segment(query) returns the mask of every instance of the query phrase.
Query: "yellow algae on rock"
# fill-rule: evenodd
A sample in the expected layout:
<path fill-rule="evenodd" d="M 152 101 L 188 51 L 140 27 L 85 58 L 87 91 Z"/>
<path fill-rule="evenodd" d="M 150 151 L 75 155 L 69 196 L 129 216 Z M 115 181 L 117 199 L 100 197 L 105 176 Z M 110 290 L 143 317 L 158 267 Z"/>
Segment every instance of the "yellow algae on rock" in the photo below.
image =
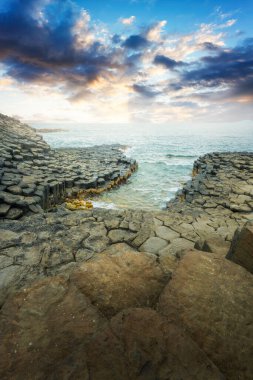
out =
<path fill-rule="evenodd" d="M 68 199 L 65 204 L 67 209 L 72 210 L 70 211 L 79 210 L 83 210 L 92 209 L 93 207 L 93 206 L 92 202 L 88 200 L 72 199 Z"/>
<path fill-rule="evenodd" d="M 101 194 L 106 191 L 108 191 L 126 182 L 127 180 L 131 175 L 131 174 L 137 170 L 138 166 L 139 165 L 135 164 L 131 166 L 131 167 L 125 174 L 115 179 L 110 181 L 105 187 L 100 187 L 87 189 L 79 190 L 76 196 L 76 198 L 67 198 L 65 204 L 68 209 L 73 211 L 76 210 L 83 210 L 92 209 L 93 205 L 91 201 L 86 198 L 91 198 Z"/>
<path fill-rule="evenodd" d="M 199 173 L 198 169 L 194 167 L 192 171 L 192 177 L 194 177 Z"/>

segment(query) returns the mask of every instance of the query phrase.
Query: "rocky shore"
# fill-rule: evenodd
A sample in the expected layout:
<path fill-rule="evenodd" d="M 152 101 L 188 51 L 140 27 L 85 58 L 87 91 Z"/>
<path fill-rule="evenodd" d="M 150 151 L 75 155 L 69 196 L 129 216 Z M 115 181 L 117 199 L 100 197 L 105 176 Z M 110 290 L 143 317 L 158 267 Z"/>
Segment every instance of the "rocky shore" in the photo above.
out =
<path fill-rule="evenodd" d="M 39 213 L 63 202 L 66 196 L 76 195 L 81 190 L 105 187 L 117 180 L 125 177 L 129 172 L 136 170 L 136 162 L 125 157 L 118 146 L 103 146 L 80 149 L 52 149 L 33 128 L 0 114 L 0 131 L 1 135 L 0 152 L 0 218 L 17 219 L 26 214 Z"/>
<path fill-rule="evenodd" d="M 97 147 L 81 150 L 52 150 L 33 129 L 5 116 L 1 116 L 0 123 L 3 138 L 1 142 L 0 243 L 0 337 L 0 379 L 68 379 L 107 380 L 228 379 L 237 380 L 252 379 L 253 331 L 253 153 L 215 153 L 206 155 L 195 162 L 192 178 L 168 205 L 167 211 L 147 212 L 139 210 L 68 210 L 62 201 L 68 195 L 75 195 L 90 188 L 105 188 L 137 167 L 135 161 L 127 160 L 117 147 Z"/>
<path fill-rule="evenodd" d="M 193 171 L 193 177 L 177 194 L 174 200 L 169 203 L 167 207 L 171 206 L 180 210 L 180 204 L 183 211 L 186 209 L 201 209 L 211 214 L 226 210 L 228 215 L 240 218 L 241 213 L 247 214 L 253 212 L 253 153 L 241 152 L 242 153 L 212 153 L 199 158 L 194 164 Z"/>

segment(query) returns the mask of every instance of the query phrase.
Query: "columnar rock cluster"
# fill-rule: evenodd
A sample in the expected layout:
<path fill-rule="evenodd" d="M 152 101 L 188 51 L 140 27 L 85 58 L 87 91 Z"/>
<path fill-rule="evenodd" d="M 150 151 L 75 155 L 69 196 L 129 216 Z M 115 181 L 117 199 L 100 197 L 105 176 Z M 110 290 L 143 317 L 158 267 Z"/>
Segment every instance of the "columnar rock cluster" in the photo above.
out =
<path fill-rule="evenodd" d="M 1 136 L 0 151 L 0 218 L 17 219 L 28 213 L 37 213 L 49 209 L 53 206 L 62 202 L 67 195 L 77 194 L 79 190 L 101 187 L 112 181 L 125 176 L 128 171 L 135 168 L 136 162 L 126 158 L 117 146 L 104 146 L 80 149 L 66 149 L 52 150 L 46 142 L 38 135 L 34 129 L 13 119 L 0 114 L 0 132 Z"/>
<path fill-rule="evenodd" d="M 235 213 L 252 213 L 253 209 L 253 153 L 235 153 L 212 153 L 199 158 L 194 164 L 193 171 L 193 178 L 177 194 L 175 199 L 167 205 L 175 207 L 177 203 L 177 209 L 200 209 L 207 212 L 211 215 L 217 214 L 226 210 L 228 215 Z"/>
<path fill-rule="evenodd" d="M 2 218 L 0 225 L 0 378 L 6 380 L 32 379 L 133 380 L 173 379 L 192 380 L 252 379 L 253 367 L 253 268 L 252 155 L 248 153 L 215 153 L 200 158 L 194 165 L 193 178 L 168 206 L 167 211 L 145 212 L 141 210 L 105 210 L 101 209 L 69 211 L 64 204 L 52 210 L 47 210 L 69 191 L 73 193 L 95 186 L 105 186 L 104 181 L 115 180 L 126 173 L 134 162 L 128 161 L 115 147 L 99 147 L 83 150 L 53 151 L 31 128 L 1 115 L 4 142 L 2 147 L 0 207 Z M 46 187 L 49 196 L 42 198 Z M 32 198 L 38 199 L 35 203 L 29 203 Z M 24 132 L 20 137 L 20 126 Z"/>

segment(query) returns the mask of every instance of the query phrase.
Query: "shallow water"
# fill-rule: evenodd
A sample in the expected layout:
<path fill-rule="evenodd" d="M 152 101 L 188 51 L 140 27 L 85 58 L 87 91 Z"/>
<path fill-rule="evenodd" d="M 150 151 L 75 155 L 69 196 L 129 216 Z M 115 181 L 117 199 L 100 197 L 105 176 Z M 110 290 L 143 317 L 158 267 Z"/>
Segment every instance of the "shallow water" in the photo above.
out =
<path fill-rule="evenodd" d="M 53 147 L 82 147 L 95 145 L 119 143 L 126 146 L 126 155 L 134 158 L 138 161 L 139 167 L 138 171 L 130 178 L 126 184 L 103 195 L 96 201 L 96 205 L 111 208 L 120 207 L 127 208 L 160 209 L 165 207 L 167 201 L 173 197 L 178 188 L 190 178 L 193 163 L 196 158 L 206 153 L 216 151 L 253 151 L 253 126 L 244 124 L 238 125 L 217 125 L 179 126 L 175 127 L 166 125 L 155 126 L 117 125 L 41 125 L 35 127 L 51 128 L 67 128 L 61 132 L 42 134 L 46 141 Z"/>

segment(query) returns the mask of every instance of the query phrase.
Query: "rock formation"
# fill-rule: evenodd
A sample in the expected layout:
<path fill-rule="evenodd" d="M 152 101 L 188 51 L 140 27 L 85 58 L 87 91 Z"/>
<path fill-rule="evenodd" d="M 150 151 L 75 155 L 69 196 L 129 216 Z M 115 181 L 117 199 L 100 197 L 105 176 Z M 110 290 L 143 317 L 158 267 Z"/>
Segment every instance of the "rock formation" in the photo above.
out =
<path fill-rule="evenodd" d="M 99 187 L 126 174 L 135 162 L 126 159 L 116 147 L 100 147 L 78 150 L 52 150 L 33 129 L 5 116 L 0 116 L 0 123 L 3 139 L 1 144 L 0 207 L 1 212 L 0 231 L 0 378 L 4 380 L 37 379 L 114 380 L 165 380 L 169 379 L 198 380 L 209 379 L 252 380 L 253 327 L 252 225 L 249 221 L 253 219 L 252 206 L 252 153 L 217 153 L 204 156 L 195 163 L 193 180 L 187 184 L 165 211 L 149 212 L 138 210 L 105 210 L 99 209 L 69 211 L 63 202 L 68 193 L 74 194 L 89 187 Z M 62 202 L 56 209 L 51 206 Z"/>
<path fill-rule="evenodd" d="M 238 229 L 235 234 L 229 251 L 226 258 L 242 266 L 246 269 L 253 274 L 253 223 L 250 222 L 244 225 L 242 229 Z"/>
<path fill-rule="evenodd" d="M 112 181 L 122 178 L 131 170 L 135 169 L 136 161 L 127 159 L 119 149 L 119 146 L 104 146 L 80 149 L 59 149 L 53 150 L 34 129 L 13 119 L 0 114 L 0 132 L 1 136 L 0 151 L 0 218 L 18 219 L 25 214 L 38 213 L 49 209 L 53 206 L 63 202 L 67 195 L 76 194 L 81 190 L 105 186 Z"/>

